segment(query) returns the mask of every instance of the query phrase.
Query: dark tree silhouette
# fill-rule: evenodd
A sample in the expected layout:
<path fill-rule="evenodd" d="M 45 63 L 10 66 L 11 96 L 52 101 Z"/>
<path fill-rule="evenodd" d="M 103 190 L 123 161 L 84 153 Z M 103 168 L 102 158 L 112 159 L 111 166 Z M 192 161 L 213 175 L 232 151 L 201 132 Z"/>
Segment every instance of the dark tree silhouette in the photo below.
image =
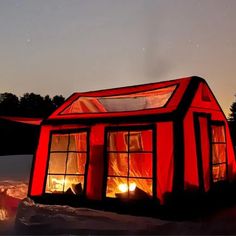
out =
<path fill-rule="evenodd" d="M 12 116 L 35 117 L 44 118 L 48 116 L 58 107 L 65 101 L 64 97 L 60 95 L 57 95 L 52 98 L 47 94 L 44 98 L 40 95 L 32 93 L 27 93 L 23 95 L 20 99 L 15 95 L 10 93 L 2 93 L 0 96 L 0 115 L 5 116 Z M 23 154 L 31 154 L 35 152 L 36 147 L 38 139 L 40 127 L 32 125 L 19 123 L 4 119 L 0 119 L 0 140 L 1 146 L 0 151 L 0 155 Z"/>
<path fill-rule="evenodd" d="M 19 110 L 19 100 L 17 96 L 11 93 L 3 93 L 1 94 L 0 95 L 0 115 L 13 116 L 18 114 Z"/>
<path fill-rule="evenodd" d="M 62 95 L 57 95 L 53 97 L 52 102 L 55 110 L 57 108 L 64 103 L 65 99 Z"/>
<path fill-rule="evenodd" d="M 234 101 L 230 107 L 230 113 L 228 119 L 231 135 L 231 136 L 233 140 L 234 146 L 236 146 L 236 100 L 235 103 Z"/>
<path fill-rule="evenodd" d="M 51 114 L 54 110 L 54 106 L 52 100 L 49 96 L 50 95 L 46 95 L 44 98 L 43 106 L 44 116 L 45 117 L 46 115 L 46 117 Z"/>
<path fill-rule="evenodd" d="M 44 98 L 40 95 L 32 93 L 26 93 L 20 100 L 20 108 L 21 114 L 22 116 L 33 117 L 40 117 L 44 118 L 48 116 L 59 106 L 65 101 L 64 97 L 60 95 L 60 96 L 57 95 L 52 98 L 54 99 L 51 99 L 47 94 Z"/>
<path fill-rule="evenodd" d="M 26 93 L 19 99 L 16 95 L 9 93 L 4 93 L 0 94 L 0 115 L 11 116 L 37 117 L 44 118 L 48 116 L 65 101 L 65 98 L 61 95 L 57 95 L 52 98 L 48 95 L 44 97 L 38 94 L 30 93 Z"/>
<path fill-rule="evenodd" d="M 20 111 L 22 116 L 33 117 L 45 117 L 44 104 L 44 98 L 40 95 L 32 93 L 26 93 L 20 99 Z"/>
<path fill-rule="evenodd" d="M 236 102 L 233 102 L 230 108 L 230 112 L 228 120 L 231 122 L 236 122 Z"/>

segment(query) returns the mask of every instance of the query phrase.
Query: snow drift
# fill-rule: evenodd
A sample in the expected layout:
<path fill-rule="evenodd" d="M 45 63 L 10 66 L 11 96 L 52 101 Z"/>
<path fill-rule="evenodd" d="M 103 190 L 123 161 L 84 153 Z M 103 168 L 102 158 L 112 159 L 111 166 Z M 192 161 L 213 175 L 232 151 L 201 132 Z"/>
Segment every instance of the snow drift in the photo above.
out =
<path fill-rule="evenodd" d="M 20 203 L 16 217 L 15 226 L 16 233 L 20 232 L 30 234 L 102 234 L 146 234 L 160 226 L 165 224 L 168 222 L 158 219 L 125 215 L 121 215 L 116 213 L 100 211 L 86 208 L 73 208 L 68 206 L 50 205 L 35 204 L 31 199 L 27 198 Z"/>

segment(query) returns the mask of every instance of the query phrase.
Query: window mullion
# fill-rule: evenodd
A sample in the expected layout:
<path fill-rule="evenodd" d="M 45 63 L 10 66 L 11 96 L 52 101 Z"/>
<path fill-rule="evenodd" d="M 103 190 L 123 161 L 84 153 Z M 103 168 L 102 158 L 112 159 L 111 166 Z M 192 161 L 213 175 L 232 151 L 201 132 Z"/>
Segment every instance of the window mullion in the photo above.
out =
<path fill-rule="evenodd" d="M 128 188 L 128 199 L 129 197 L 129 183 L 130 169 L 130 131 L 128 131 L 128 141 L 127 139 L 128 143 L 128 174 L 127 178 Z"/>
<path fill-rule="evenodd" d="M 69 133 L 68 136 L 68 141 L 67 150 L 66 155 L 67 153 L 66 157 L 65 170 L 64 176 L 63 187 L 63 192 L 64 194 L 65 186 L 66 176 L 67 170 L 67 166 L 69 153 L 70 139 L 71 135 Z"/>

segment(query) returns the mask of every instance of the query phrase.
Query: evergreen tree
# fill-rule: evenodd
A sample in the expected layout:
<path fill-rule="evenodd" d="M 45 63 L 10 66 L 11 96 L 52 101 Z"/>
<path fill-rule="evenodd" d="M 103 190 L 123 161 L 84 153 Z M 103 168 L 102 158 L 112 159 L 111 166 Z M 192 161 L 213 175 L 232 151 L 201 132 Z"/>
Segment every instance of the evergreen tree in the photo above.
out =
<path fill-rule="evenodd" d="M 236 101 L 234 101 L 230 107 L 230 113 L 228 118 L 230 130 L 232 139 L 233 139 L 234 146 L 236 146 Z M 236 98 L 236 95 L 235 96 Z"/>
<path fill-rule="evenodd" d="M 236 102 L 233 102 L 230 108 L 230 113 L 228 119 L 230 122 L 236 122 Z"/>

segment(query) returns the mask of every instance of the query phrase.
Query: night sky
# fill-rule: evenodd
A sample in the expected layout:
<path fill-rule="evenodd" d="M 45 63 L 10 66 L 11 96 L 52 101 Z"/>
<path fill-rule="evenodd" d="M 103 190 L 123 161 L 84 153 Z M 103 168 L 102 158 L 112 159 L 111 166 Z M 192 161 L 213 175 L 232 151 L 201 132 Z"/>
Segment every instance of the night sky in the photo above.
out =
<path fill-rule="evenodd" d="M 66 97 L 77 91 L 86 91 L 169 80 L 194 75 L 205 77 L 227 116 L 229 107 L 234 100 L 234 95 L 236 91 L 236 29 L 236 0 L 230 0 L 0 0 L 0 72 L 1 92 L 12 92 L 21 97 L 25 92 L 32 92 L 44 95 L 48 94 L 52 96 L 60 94 Z"/>

